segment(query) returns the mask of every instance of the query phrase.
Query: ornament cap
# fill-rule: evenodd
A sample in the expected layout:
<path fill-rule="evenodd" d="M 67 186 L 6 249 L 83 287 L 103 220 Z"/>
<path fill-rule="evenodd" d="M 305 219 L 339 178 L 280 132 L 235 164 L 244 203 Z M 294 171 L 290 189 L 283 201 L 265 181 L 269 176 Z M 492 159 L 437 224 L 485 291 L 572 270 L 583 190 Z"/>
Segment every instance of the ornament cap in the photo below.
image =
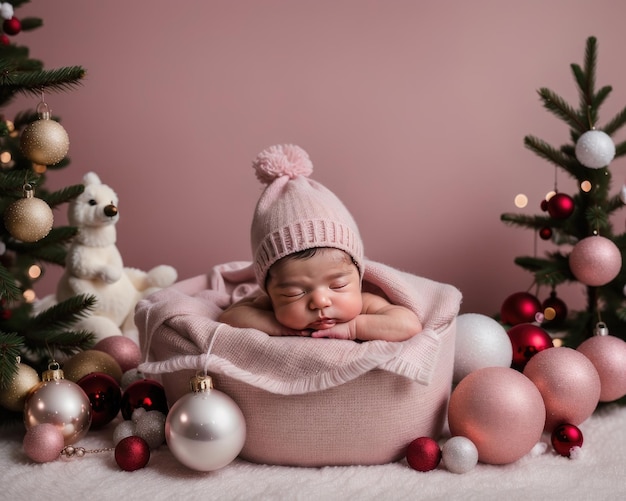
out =
<path fill-rule="evenodd" d="M 212 378 L 205 374 L 198 374 L 191 378 L 190 383 L 190 387 L 192 392 L 205 392 L 213 389 L 213 385 Z"/>
<path fill-rule="evenodd" d="M 60 366 L 57 362 L 53 362 L 48 365 L 48 369 L 42 373 L 42 381 L 44 382 L 60 380 L 64 379 L 64 373 Z"/>
<path fill-rule="evenodd" d="M 610 333 L 609 332 L 608 328 L 604 322 L 598 322 L 595 327 L 594 330 L 594 336 L 606 336 Z"/>

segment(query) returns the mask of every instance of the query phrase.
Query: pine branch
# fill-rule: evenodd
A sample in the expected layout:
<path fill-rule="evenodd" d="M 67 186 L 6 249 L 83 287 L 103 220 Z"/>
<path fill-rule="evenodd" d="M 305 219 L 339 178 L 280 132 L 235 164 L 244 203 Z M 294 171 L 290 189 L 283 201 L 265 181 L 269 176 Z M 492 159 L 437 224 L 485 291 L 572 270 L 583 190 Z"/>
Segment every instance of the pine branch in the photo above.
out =
<path fill-rule="evenodd" d="M 17 373 L 17 359 L 20 355 L 21 351 L 24 347 L 23 341 L 21 337 L 15 333 L 6 333 L 0 331 L 0 389 L 6 388 L 10 381 L 14 378 Z"/>
<path fill-rule="evenodd" d="M 524 256 L 515 258 L 515 263 L 519 266 L 533 273 L 535 278 L 536 285 L 554 287 L 562 283 L 575 280 L 575 278 L 571 272 L 568 262 L 568 257 L 557 252 L 549 254 L 547 258 L 541 258 Z"/>
<path fill-rule="evenodd" d="M 583 167 L 573 158 L 567 155 L 561 150 L 555 148 L 543 140 L 532 135 L 528 135 L 524 139 L 525 146 L 539 156 L 557 166 L 562 168 L 575 178 L 578 178 L 582 173 Z"/>
<path fill-rule="evenodd" d="M 581 133 L 589 129 L 586 125 L 584 118 L 580 116 L 578 112 L 572 107 L 561 97 L 554 92 L 547 88 L 541 88 L 538 92 L 542 100 L 544 108 L 568 124 L 571 128 L 579 130 Z"/>
<path fill-rule="evenodd" d="M 602 130 L 609 135 L 612 135 L 623 126 L 626 122 L 626 107 L 619 112 L 604 126 Z"/>
<path fill-rule="evenodd" d="M 15 277 L 11 274 L 7 268 L 0 264 L 0 299 L 5 300 L 10 302 L 18 300 L 21 296 L 22 293 L 16 281 Z"/>
<path fill-rule="evenodd" d="M 3 79 L 0 83 L 8 93 L 17 93 L 40 96 L 42 90 L 49 91 L 67 91 L 76 87 L 80 84 L 80 80 L 85 77 L 85 70 L 80 66 L 72 66 L 49 70 L 33 71 L 16 71 L 5 74 Z"/>
<path fill-rule="evenodd" d="M 501 221 L 502 221 L 512 226 L 517 226 L 526 228 L 539 229 L 551 224 L 551 219 L 546 216 L 533 216 L 522 214 L 505 213 L 500 215 Z"/>
<path fill-rule="evenodd" d="M 77 197 L 84 192 L 84 184 L 74 185 L 66 187 L 42 197 L 47 204 L 52 208 L 57 206 L 71 201 Z"/>
<path fill-rule="evenodd" d="M 29 323 L 28 328 L 33 330 L 46 329 L 50 331 L 67 329 L 80 319 L 88 316 L 89 312 L 93 310 L 97 301 L 95 296 L 83 294 L 75 296 L 56 304 L 34 316 Z"/>

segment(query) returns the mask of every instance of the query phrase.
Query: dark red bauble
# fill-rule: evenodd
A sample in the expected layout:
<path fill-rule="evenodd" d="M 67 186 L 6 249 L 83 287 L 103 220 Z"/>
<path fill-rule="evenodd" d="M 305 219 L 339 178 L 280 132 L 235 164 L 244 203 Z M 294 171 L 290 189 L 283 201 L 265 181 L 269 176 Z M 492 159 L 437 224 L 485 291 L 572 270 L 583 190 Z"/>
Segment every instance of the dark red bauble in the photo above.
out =
<path fill-rule="evenodd" d="M 167 400 L 163 386 L 158 381 L 147 379 L 142 379 L 130 384 L 123 393 L 121 404 L 121 411 L 125 420 L 130 420 L 134 411 L 138 408 L 142 407 L 147 411 L 151 411 L 155 410 L 167 415 L 168 410 Z"/>
<path fill-rule="evenodd" d="M 540 302 L 537 297 L 527 292 L 519 292 L 513 294 L 506 298 L 501 307 L 501 319 L 502 323 L 512 325 L 531 322 L 535 321 L 536 314 L 542 311 Z"/>
<path fill-rule="evenodd" d="M 442 454 L 441 450 L 437 442 L 433 439 L 429 437 L 421 437 L 412 441 L 407 448 L 406 458 L 409 465 L 413 470 L 424 472 L 433 470 L 438 466 L 441 460 Z"/>
<path fill-rule="evenodd" d="M 122 394 L 120 386 L 114 378 L 107 374 L 95 372 L 82 377 L 77 383 L 87 395 L 91 403 L 92 417 L 91 429 L 99 428 L 111 422 L 119 413 L 121 406 L 121 400 Z"/>
<path fill-rule="evenodd" d="M 10 19 L 8 19 L 3 22 L 3 28 L 4 32 L 8 35 L 16 35 L 20 33 L 21 29 L 21 23 L 17 17 L 13 17 Z"/>
<path fill-rule="evenodd" d="M 573 212 L 575 207 L 573 198 L 566 194 L 562 193 L 557 193 L 548 200 L 548 212 L 553 219 L 567 219 Z"/>
<path fill-rule="evenodd" d="M 545 319 L 541 326 L 550 328 L 557 327 L 563 324 L 563 323 L 567 317 L 568 309 L 564 301 L 557 297 L 556 292 L 551 292 L 550 297 L 545 300 L 542 304 Z M 550 320 L 546 311 L 550 307 L 554 313 L 554 317 Z"/>
<path fill-rule="evenodd" d="M 6 46 L 10 45 L 10 39 L 4 33 L 0 35 L 0 45 L 2 45 Z"/>
<path fill-rule="evenodd" d="M 581 430 L 574 425 L 565 423 L 558 426 L 551 432 L 551 443 L 556 452 L 562 456 L 569 457 L 571 453 L 571 449 L 574 447 L 581 447 L 583 443 L 583 436 Z"/>
<path fill-rule="evenodd" d="M 123 439 L 116 445 L 114 453 L 117 464 L 125 471 L 133 471 L 145 467 L 149 461 L 150 455 L 150 449 L 148 444 L 143 438 L 133 435 Z"/>
<path fill-rule="evenodd" d="M 541 202 L 540 207 L 542 211 L 546 212 L 548 209 L 548 201 L 544 199 Z"/>
<path fill-rule="evenodd" d="M 527 362 L 537 353 L 553 346 L 552 340 L 548 333 L 542 328 L 530 323 L 525 323 L 513 326 L 507 332 L 512 344 L 513 352 L 512 363 L 511 367 L 522 372 Z"/>
<path fill-rule="evenodd" d="M 548 240 L 551 238 L 553 233 L 551 228 L 549 227 L 544 227 L 539 230 L 539 234 L 540 238 L 544 240 Z"/>

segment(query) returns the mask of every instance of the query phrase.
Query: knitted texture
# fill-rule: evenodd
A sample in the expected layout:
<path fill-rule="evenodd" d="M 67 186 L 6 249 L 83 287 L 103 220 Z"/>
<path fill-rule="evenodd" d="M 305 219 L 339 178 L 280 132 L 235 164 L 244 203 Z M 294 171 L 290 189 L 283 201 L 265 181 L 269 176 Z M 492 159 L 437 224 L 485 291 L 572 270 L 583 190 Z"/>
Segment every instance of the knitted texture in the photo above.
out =
<path fill-rule="evenodd" d="M 283 257 L 310 248 L 328 247 L 340 249 L 346 252 L 352 257 L 362 277 L 364 271 L 363 258 L 363 246 L 357 225 L 349 211 L 335 194 L 319 183 L 308 177 L 314 169 L 307 153 L 296 145 L 277 145 L 269 148 L 259 154 L 253 164 L 257 178 L 267 186 L 263 192 L 256 206 L 251 227 L 251 242 L 255 276 L 258 284 L 264 288 L 267 273 L 271 265 Z"/>

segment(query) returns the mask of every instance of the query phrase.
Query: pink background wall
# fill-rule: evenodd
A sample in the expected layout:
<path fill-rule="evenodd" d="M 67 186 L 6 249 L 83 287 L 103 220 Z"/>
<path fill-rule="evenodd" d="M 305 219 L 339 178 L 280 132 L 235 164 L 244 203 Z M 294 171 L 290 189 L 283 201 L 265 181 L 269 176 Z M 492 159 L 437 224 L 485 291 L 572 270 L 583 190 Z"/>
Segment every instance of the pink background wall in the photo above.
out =
<path fill-rule="evenodd" d="M 31 55 L 44 61 L 47 68 L 79 64 L 89 70 L 83 86 L 70 93 L 48 94 L 47 101 L 70 135 L 71 167 L 49 177 L 48 185 L 54 188 L 80 182 L 84 173 L 92 169 L 120 195 L 118 244 L 127 265 L 144 268 L 165 262 L 178 268 L 180 279 L 201 274 L 217 263 L 250 258 L 248 239 L 250 218 L 261 188 L 249 165 L 258 152 L 269 145 L 291 141 L 308 150 L 316 169 L 314 177 L 337 193 L 359 221 L 368 257 L 417 274 L 456 285 L 464 294 L 463 312 L 495 313 L 506 295 L 529 288 L 532 278 L 513 264 L 514 256 L 534 253 L 534 233 L 505 226 L 499 219 L 502 212 L 516 211 L 512 200 L 517 193 L 527 193 L 530 203 L 524 212 L 539 213 L 540 199 L 554 187 L 554 168 L 524 148 L 523 135 L 534 134 L 557 145 L 569 141 L 567 127 L 542 109 L 535 90 L 546 85 L 577 106 L 577 95 L 568 64 L 582 63 L 586 36 L 597 35 L 600 51 L 597 83 L 613 85 L 614 91 L 600 116 L 603 123 L 626 104 L 626 74 L 624 60 L 626 2 L 619 0 L 431 1 L 237 0 L 171 2 L 161 0 L 88 2 L 35 0 L 17 14 L 42 16 L 45 27 L 14 39 L 31 47 Z M 613 162 L 615 192 L 624 181 L 624 160 Z M 39 292 L 45 294 L 56 284 L 57 270 L 49 270 Z M 35 108 L 36 99 L 20 97 L 10 109 Z M 573 183 L 561 172 L 557 181 L 560 192 L 574 191 Z M 580 290 L 571 288 L 560 293 L 574 307 Z M 551 246 L 540 241 L 538 253 Z"/>

